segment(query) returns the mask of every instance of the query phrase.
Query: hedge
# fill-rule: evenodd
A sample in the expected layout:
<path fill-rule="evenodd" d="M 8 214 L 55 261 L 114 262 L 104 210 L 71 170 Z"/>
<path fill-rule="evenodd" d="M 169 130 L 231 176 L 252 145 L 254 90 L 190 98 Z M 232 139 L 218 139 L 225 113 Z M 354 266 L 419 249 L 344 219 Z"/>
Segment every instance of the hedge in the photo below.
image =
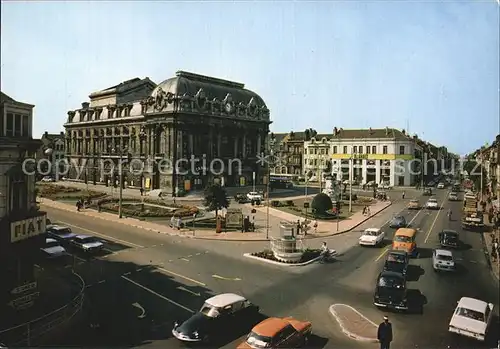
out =
<path fill-rule="evenodd" d="M 162 207 L 150 206 L 146 202 L 147 209 L 143 211 L 140 209 L 132 209 L 122 206 L 122 214 L 132 217 L 160 217 L 171 218 L 172 216 L 181 217 L 191 217 L 195 214 L 199 214 L 199 209 L 196 207 L 183 205 L 185 206 L 177 205 L 178 209 L 174 211 L 163 208 Z M 102 209 L 113 212 L 118 212 L 118 207 L 119 199 L 113 198 L 105 198 L 100 200 L 93 206 Z M 134 200 L 122 200 L 122 203 L 133 203 L 139 206 L 141 203 Z"/>

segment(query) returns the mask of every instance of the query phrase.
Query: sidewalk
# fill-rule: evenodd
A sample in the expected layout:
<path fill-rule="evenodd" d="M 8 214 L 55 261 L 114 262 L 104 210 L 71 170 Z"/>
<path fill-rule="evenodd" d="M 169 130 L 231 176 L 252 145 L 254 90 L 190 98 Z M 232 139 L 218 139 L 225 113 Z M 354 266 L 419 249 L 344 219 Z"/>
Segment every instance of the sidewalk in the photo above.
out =
<path fill-rule="evenodd" d="M 500 281 L 500 259 L 498 255 L 496 261 L 491 257 L 493 239 L 492 238 L 492 234 L 494 234 L 494 237 L 500 241 L 500 230 L 494 230 L 491 222 L 489 222 L 487 213 L 486 215 L 485 213 L 483 218 L 485 223 L 485 226 L 490 227 L 489 231 L 482 233 L 483 242 L 487 253 L 487 258 L 489 262 L 493 275 Z M 489 207 L 485 210 L 488 211 Z"/>
<path fill-rule="evenodd" d="M 265 229 L 260 232 L 249 232 L 245 233 L 237 232 L 230 232 L 218 234 L 210 230 L 194 230 L 186 229 L 178 230 L 168 226 L 146 221 L 142 221 L 132 218 L 124 218 L 120 219 L 116 214 L 100 212 L 90 209 L 85 209 L 77 213 L 74 206 L 64 203 L 50 200 L 46 198 L 42 198 L 40 204 L 42 206 L 55 208 L 94 218 L 103 219 L 115 223 L 123 224 L 137 228 L 159 233 L 190 238 L 211 240 L 232 241 L 267 241 Z M 336 222 L 319 222 L 317 231 L 325 231 L 322 233 L 308 233 L 306 238 L 310 239 L 331 236 L 348 232 L 352 230 L 372 217 L 390 206 L 391 202 L 377 202 L 377 204 L 371 206 L 372 216 L 363 216 L 361 212 L 355 213 L 348 219 L 339 222 L 339 230 Z M 270 215 L 280 214 L 279 218 L 284 220 L 296 222 L 298 217 L 269 207 Z M 270 231 L 269 238 L 278 237 L 280 231 Z M 259 211 L 266 208 L 258 207 Z"/>

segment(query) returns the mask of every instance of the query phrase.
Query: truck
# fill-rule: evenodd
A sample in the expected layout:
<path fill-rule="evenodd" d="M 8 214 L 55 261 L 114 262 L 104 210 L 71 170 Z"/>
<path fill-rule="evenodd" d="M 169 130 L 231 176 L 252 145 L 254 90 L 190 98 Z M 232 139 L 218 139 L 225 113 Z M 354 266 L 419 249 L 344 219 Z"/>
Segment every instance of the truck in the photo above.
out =
<path fill-rule="evenodd" d="M 483 213 L 478 207 L 478 199 L 476 195 L 471 192 L 467 192 L 464 197 L 463 213 L 462 218 L 462 228 L 470 230 L 476 228 L 481 228 L 484 226 L 483 217 Z"/>

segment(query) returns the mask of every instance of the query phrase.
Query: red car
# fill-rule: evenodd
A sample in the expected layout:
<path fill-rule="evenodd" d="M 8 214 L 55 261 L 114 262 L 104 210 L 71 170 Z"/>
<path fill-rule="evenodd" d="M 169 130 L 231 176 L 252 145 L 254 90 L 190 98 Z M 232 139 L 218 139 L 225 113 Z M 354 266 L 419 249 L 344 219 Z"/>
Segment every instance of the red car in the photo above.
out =
<path fill-rule="evenodd" d="M 291 317 L 281 318 L 272 317 L 265 320 L 255 326 L 247 337 L 246 341 L 241 343 L 237 348 L 240 349 L 265 348 L 294 348 L 301 347 L 307 344 L 312 332 L 312 326 L 311 322 L 298 320 Z"/>

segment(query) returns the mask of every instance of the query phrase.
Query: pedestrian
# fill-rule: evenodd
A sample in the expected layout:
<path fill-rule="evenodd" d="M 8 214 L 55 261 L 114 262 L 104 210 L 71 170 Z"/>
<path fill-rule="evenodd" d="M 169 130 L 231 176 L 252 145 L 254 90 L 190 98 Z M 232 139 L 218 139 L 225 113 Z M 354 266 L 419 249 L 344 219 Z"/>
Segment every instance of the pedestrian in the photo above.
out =
<path fill-rule="evenodd" d="M 402 197 L 403 201 L 405 198 L 405 193 L 403 190 Z"/>
<path fill-rule="evenodd" d="M 140 191 L 140 196 L 143 196 L 144 192 L 144 190 L 141 186 Z"/>
<path fill-rule="evenodd" d="M 76 203 L 76 208 L 79 213 L 81 207 L 80 205 L 80 203 L 79 199 Z"/>
<path fill-rule="evenodd" d="M 363 209 L 362 214 L 365 215 L 366 215 L 367 210 L 367 206 L 364 206 Z"/>
<path fill-rule="evenodd" d="M 368 205 L 366 212 L 367 216 L 370 216 L 371 214 L 370 208 Z"/>
<path fill-rule="evenodd" d="M 297 234 L 298 236 L 301 232 L 301 227 L 300 220 L 301 219 L 297 220 Z"/>
<path fill-rule="evenodd" d="M 380 344 L 380 349 L 389 349 L 390 347 L 390 343 L 392 342 L 393 338 L 392 325 L 389 321 L 388 317 L 384 315 L 384 321 L 379 325 L 377 334 L 377 338 Z"/>

